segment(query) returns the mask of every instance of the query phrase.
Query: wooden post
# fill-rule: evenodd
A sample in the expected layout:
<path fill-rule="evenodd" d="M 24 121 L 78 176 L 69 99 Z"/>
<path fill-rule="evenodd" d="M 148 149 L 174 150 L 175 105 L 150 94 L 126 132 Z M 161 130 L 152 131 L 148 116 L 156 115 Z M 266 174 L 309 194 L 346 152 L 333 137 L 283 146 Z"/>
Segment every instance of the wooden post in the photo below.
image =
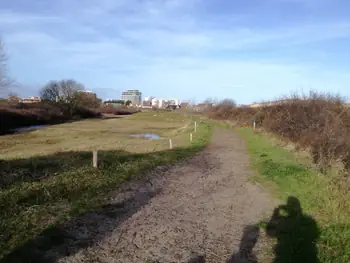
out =
<path fill-rule="evenodd" d="M 197 132 L 197 122 L 195 120 L 195 132 Z"/>
<path fill-rule="evenodd" d="M 190 142 L 194 141 L 193 140 L 193 136 L 191 132 L 190 134 Z"/>
<path fill-rule="evenodd" d="M 253 124 L 253 128 L 255 131 L 256 127 L 256 121 L 254 119 Z"/>
<path fill-rule="evenodd" d="M 172 149 L 173 147 L 172 143 L 172 139 L 169 139 L 169 148 Z"/>
<path fill-rule="evenodd" d="M 97 151 L 93 151 L 93 167 L 96 168 L 98 167 L 98 152 Z"/>

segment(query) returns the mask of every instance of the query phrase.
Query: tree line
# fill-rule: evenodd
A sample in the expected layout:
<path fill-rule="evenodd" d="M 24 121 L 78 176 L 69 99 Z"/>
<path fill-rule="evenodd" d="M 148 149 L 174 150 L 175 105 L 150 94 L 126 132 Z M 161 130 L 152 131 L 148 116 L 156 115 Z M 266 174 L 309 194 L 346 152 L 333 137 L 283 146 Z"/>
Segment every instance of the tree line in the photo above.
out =
<path fill-rule="evenodd" d="M 128 106 L 133 103 L 129 100 L 126 101 L 122 100 L 107 100 L 103 102 L 105 103 L 103 104 L 118 104 Z"/>
<path fill-rule="evenodd" d="M 4 91 L 11 85 L 12 81 L 9 76 L 8 74 L 7 67 L 7 58 L 4 45 L 1 39 L 0 40 L 0 94 Z"/>
<path fill-rule="evenodd" d="M 90 108 L 99 108 L 102 102 L 94 93 L 82 92 L 86 90 L 85 89 L 84 85 L 72 79 L 62 79 L 64 80 L 51 81 L 42 87 L 40 91 L 40 96 L 43 101 L 51 101 L 64 103 L 68 104 L 72 107 L 80 106 Z M 8 58 L 5 51 L 5 47 L 3 42 L 0 37 L 0 95 L 3 93 L 7 93 L 14 83 L 13 79 L 9 75 L 7 66 Z M 9 97 L 14 98 L 18 101 L 18 97 L 14 92 L 9 93 Z"/>
<path fill-rule="evenodd" d="M 92 93 L 85 92 L 84 93 L 85 89 L 84 85 L 72 79 L 65 79 L 63 80 L 55 81 L 51 81 L 44 86 L 40 91 L 40 96 L 42 100 L 47 101 L 53 101 L 66 103 L 72 106 L 81 106 L 91 108 L 99 108 L 102 102 L 101 99 L 97 98 L 96 94 Z"/>

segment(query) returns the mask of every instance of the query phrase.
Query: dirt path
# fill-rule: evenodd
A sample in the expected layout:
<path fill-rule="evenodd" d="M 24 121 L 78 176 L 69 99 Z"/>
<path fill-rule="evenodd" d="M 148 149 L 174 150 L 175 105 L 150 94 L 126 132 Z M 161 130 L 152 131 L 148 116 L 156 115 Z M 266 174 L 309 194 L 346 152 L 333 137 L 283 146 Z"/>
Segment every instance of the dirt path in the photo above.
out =
<path fill-rule="evenodd" d="M 76 243 L 82 240 L 94 240 L 94 243 L 74 251 L 70 251 L 71 255 L 67 257 L 63 257 L 57 262 L 139 262 L 143 263 L 149 261 L 158 262 L 186 262 L 193 253 L 205 255 L 206 262 L 225 262 L 237 250 L 243 228 L 247 224 L 258 222 L 265 213 L 270 214 L 273 204 L 269 196 L 262 191 L 260 187 L 247 182 L 250 174 L 249 162 L 243 141 L 230 130 L 215 130 L 210 146 L 204 151 L 195 157 L 164 172 L 160 170 L 155 172 L 163 175 L 153 177 L 151 183 L 136 182 L 124 189 L 123 193 L 116 196 L 103 212 L 95 212 L 71 224 L 69 232 L 76 237 Z"/>

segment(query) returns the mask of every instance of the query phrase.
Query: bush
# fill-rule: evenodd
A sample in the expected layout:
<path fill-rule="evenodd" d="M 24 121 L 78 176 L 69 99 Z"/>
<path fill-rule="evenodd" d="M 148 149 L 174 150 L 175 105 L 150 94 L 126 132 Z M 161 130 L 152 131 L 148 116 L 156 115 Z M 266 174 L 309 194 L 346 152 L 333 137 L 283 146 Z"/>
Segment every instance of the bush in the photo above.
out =
<path fill-rule="evenodd" d="M 52 124 L 59 123 L 74 119 L 88 118 L 97 117 L 100 113 L 97 111 L 82 107 L 75 107 L 73 108 L 69 105 L 65 103 L 47 102 L 42 102 L 40 103 L 36 103 L 26 104 L 20 103 L 15 105 L 5 104 L 0 104 L 0 134 L 8 132 L 12 129 L 25 126 L 47 124 Z"/>
<path fill-rule="evenodd" d="M 281 100 L 270 103 L 264 106 L 255 108 L 247 107 L 241 107 L 233 108 L 221 105 L 214 106 L 208 114 L 209 117 L 217 119 L 228 119 L 236 121 L 239 124 L 244 126 L 251 125 L 252 120 L 256 120 L 257 126 L 286 138 L 296 144 L 301 148 L 309 149 L 315 163 L 319 164 L 320 168 L 324 170 L 330 165 L 332 161 L 341 161 L 345 169 L 350 171 L 350 110 L 344 106 L 344 100 L 338 96 L 310 92 L 310 95 L 300 95 L 294 94 Z"/>
<path fill-rule="evenodd" d="M 76 106 L 78 106 L 92 109 L 96 109 L 100 107 L 102 103 L 101 99 L 97 98 L 98 97 L 94 94 L 87 93 L 83 92 L 77 92 L 74 96 L 72 100 L 72 104 Z"/>
<path fill-rule="evenodd" d="M 100 111 L 102 114 L 106 114 L 123 115 L 130 115 L 135 113 L 140 112 L 140 110 L 135 108 L 129 108 L 125 106 L 121 106 L 116 108 L 111 105 L 106 105 L 100 109 Z"/>

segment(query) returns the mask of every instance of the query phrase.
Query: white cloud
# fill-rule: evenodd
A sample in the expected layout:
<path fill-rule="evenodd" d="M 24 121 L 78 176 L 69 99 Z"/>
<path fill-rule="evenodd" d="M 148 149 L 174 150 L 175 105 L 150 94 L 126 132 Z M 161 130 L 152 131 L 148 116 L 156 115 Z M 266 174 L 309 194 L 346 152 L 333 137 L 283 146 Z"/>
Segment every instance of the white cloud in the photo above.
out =
<path fill-rule="evenodd" d="M 200 4 L 201 0 L 148 0 L 144 1 L 132 0 L 102 0 L 98 5 L 93 1 L 72 1 L 65 0 L 56 3 L 54 15 L 49 15 L 36 12 L 27 13 L 4 10 L 0 11 L 0 28 L 17 64 L 30 65 L 39 71 L 44 68 L 60 75 L 69 73 L 71 77 L 82 78 L 98 87 L 103 85 L 106 91 L 117 82 L 119 86 L 139 88 L 146 87 L 151 91 L 156 88 L 168 87 L 180 92 L 182 86 L 185 93 L 192 87 L 212 87 L 219 86 L 215 92 L 227 93 L 231 86 L 254 96 L 254 87 L 261 87 L 271 93 L 277 93 L 283 82 L 283 89 L 289 89 L 315 87 L 324 87 L 330 83 L 336 87 L 341 86 L 337 80 L 337 73 L 331 76 L 335 80 L 329 81 L 323 77 L 316 78 L 312 67 L 296 65 L 271 59 L 248 61 L 241 59 L 233 59 L 234 55 L 258 50 L 264 52 L 284 48 L 288 49 L 306 44 L 350 37 L 350 21 L 333 21 L 315 24 L 302 24 L 290 26 L 280 25 L 266 27 L 238 26 L 224 27 L 208 26 L 209 21 L 203 24 L 203 19 L 196 16 L 196 5 Z M 349 78 L 338 77 L 349 84 Z"/>
<path fill-rule="evenodd" d="M 0 24 L 3 26 L 18 26 L 18 25 L 22 26 L 28 24 L 48 23 L 49 22 L 60 22 L 61 18 L 57 16 L 49 16 L 33 14 L 21 13 L 16 12 L 7 10 L 1 10 L 0 8 Z"/>
<path fill-rule="evenodd" d="M 36 31 L 20 31 L 22 32 L 17 32 L 9 34 L 6 35 L 6 42 L 10 44 L 11 45 L 29 45 L 32 47 L 30 48 L 34 48 L 41 47 L 51 45 L 57 42 L 55 38 L 48 34 L 42 32 Z"/>

